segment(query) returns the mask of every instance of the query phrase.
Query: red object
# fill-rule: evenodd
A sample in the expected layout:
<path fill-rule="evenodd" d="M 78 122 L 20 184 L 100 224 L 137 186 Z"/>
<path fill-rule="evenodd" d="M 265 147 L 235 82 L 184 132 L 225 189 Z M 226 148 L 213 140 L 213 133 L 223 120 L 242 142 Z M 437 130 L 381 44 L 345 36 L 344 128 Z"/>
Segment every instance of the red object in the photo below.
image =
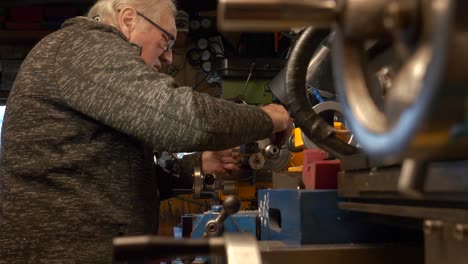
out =
<path fill-rule="evenodd" d="M 35 22 L 39 22 L 43 21 L 44 15 L 44 6 L 38 5 L 36 6 L 21 6 L 11 7 L 10 10 L 9 20 L 14 21 Z"/>
<path fill-rule="evenodd" d="M 327 152 L 317 149 L 306 149 L 304 151 L 303 166 L 302 177 L 304 185 L 306 190 L 327 189 L 337 189 L 337 181 L 338 173 L 340 170 L 340 160 L 324 160 L 328 156 Z"/>

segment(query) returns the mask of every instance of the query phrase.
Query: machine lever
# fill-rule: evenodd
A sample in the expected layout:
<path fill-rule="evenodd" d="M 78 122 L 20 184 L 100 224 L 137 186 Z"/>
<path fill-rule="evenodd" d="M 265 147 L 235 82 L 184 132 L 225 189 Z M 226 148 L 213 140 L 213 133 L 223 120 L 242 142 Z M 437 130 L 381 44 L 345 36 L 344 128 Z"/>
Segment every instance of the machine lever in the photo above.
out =
<path fill-rule="evenodd" d="M 241 204 L 240 199 L 235 196 L 231 195 L 227 196 L 223 203 L 223 208 L 221 212 L 217 218 L 213 220 L 208 221 L 205 227 L 205 232 L 202 237 L 213 237 L 222 236 L 224 229 L 224 221 L 231 215 L 236 213 L 240 210 Z"/>

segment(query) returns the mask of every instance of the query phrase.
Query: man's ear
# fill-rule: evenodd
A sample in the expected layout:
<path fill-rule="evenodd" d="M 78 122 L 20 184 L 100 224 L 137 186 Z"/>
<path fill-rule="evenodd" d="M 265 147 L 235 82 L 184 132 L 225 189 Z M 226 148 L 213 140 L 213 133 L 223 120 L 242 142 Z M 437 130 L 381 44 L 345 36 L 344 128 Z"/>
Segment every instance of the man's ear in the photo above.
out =
<path fill-rule="evenodd" d="M 119 12 L 118 17 L 118 24 L 120 31 L 128 38 L 126 39 L 130 39 L 131 34 L 134 30 L 136 22 L 136 19 L 137 15 L 136 10 L 130 7 L 125 7 Z"/>

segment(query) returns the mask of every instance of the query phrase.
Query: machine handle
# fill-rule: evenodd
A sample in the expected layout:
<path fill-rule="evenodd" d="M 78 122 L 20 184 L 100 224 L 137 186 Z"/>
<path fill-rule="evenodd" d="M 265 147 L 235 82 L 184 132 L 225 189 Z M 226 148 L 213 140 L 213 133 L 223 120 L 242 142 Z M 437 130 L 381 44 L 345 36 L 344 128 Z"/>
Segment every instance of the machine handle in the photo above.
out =
<path fill-rule="evenodd" d="M 224 221 L 231 215 L 237 213 L 240 209 L 241 205 L 241 201 L 236 196 L 230 195 L 226 197 L 223 203 L 223 208 L 220 214 L 215 220 L 211 220 L 206 223 L 205 228 L 205 232 L 202 237 L 214 237 L 221 236 L 224 230 Z"/>
<path fill-rule="evenodd" d="M 218 6 L 218 24 L 221 30 L 226 31 L 277 31 L 288 30 L 292 27 L 297 26 L 304 26 L 312 24 L 317 27 L 330 27 L 336 20 L 338 12 L 337 4 L 335 0 L 260 0 L 255 1 L 249 0 L 220 0 Z"/>

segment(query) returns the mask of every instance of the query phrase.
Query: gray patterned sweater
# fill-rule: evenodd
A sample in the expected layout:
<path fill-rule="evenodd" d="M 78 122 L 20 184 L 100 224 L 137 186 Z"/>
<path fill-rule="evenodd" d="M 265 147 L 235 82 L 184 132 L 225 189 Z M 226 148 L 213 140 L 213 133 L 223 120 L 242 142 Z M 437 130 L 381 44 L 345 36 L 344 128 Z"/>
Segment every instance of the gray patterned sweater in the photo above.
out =
<path fill-rule="evenodd" d="M 271 119 L 257 107 L 238 105 L 197 93 L 189 87 L 178 87 L 171 77 L 154 71 L 141 60 L 138 48 L 131 44 L 114 28 L 80 16 L 66 22 L 62 29 L 44 38 L 30 53 L 23 63 L 8 101 L 2 134 L 0 181 L 0 263 L 108 263 L 112 261 L 111 237 L 157 232 L 159 198 L 150 150 L 184 151 L 219 150 L 267 137 L 272 131 Z"/>

